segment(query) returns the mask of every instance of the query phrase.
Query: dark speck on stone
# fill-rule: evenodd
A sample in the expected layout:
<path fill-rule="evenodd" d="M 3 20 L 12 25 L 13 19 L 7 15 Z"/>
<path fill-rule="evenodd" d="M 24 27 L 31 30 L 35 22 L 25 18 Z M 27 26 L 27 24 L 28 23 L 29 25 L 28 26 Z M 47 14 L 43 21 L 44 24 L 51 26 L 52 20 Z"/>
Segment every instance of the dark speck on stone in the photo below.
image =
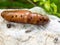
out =
<path fill-rule="evenodd" d="M 59 22 L 60 24 L 60 21 L 58 21 Z"/>
<path fill-rule="evenodd" d="M 11 28 L 11 24 L 7 24 L 7 27 L 10 28 Z"/>
<path fill-rule="evenodd" d="M 32 31 L 33 30 L 29 30 L 25 31 L 25 33 L 28 33 Z"/>
<path fill-rule="evenodd" d="M 58 39 L 59 38 L 55 38 L 54 41 L 54 43 L 57 43 Z"/>

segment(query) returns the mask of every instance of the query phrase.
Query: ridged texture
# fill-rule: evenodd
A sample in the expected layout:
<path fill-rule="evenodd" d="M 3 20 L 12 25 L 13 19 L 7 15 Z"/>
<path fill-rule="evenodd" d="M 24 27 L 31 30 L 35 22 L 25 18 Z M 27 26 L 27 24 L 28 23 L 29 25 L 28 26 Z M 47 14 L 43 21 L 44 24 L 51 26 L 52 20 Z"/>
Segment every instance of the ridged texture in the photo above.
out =
<path fill-rule="evenodd" d="M 31 11 L 25 10 L 13 10 L 9 11 L 3 11 L 1 14 L 2 17 L 6 20 L 10 22 L 23 23 L 30 24 L 43 25 L 48 23 L 49 22 L 49 18 L 45 15 L 38 14 L 36 13 L 32 13 Z"/>

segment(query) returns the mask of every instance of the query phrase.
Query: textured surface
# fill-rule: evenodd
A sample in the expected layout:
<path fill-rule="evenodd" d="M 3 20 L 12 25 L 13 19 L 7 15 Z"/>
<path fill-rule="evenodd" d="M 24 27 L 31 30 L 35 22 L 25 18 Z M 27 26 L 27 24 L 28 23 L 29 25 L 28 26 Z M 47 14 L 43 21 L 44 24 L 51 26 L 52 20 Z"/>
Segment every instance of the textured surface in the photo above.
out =
<path fill-rule="evenodd" d="M 9 11 L 5 10 L 7 11 L 3 11 L 1 14 L 2 17 L 6 20 L 10 22 L 20 23 L 31 24 L 40 25 L 44 25 L 48 23 L 49 21 L 48 15 L 47 17 L 45 14 L 45 16 L 41 14 L 35 13 L 30 12 L 32 11 L 24 10 L 13 10 Z"/>
<path fill-rule="evenodd" d="M 30 24 L 20 24 L 20 23 L 19 24 L 18 23 L 11 23 L 11 22 L 8 22 L 5 20 L 0 16 L 0 45 L 60 45 L 60 23 L 58 22 L 59 21 L 59 18 L 56 17 L 55 16 L 49 15 L 47 14 L 47 16 L 49 16 L 50 19 L 50 23 L 44 26 L 41 26 L 41 25 L 40 26 L 37 26 L 37 25 L 30 25 Z M 42 8 L 39 8 L 39 7 L 34 7 L 35 8 L 29 9 L 30 11 L 32 11 L 32 12 L 37 12 L 37 13 L 46 14 Z M 9 28 L 7 26 L 8 23 L 12 24 L 11 28 Z M 3 10 L 0 10 L 0 14 Z M 4 9 L 5 10 L 5 9 Z M 37 10 L 37 11 L 36 10 Z"/>

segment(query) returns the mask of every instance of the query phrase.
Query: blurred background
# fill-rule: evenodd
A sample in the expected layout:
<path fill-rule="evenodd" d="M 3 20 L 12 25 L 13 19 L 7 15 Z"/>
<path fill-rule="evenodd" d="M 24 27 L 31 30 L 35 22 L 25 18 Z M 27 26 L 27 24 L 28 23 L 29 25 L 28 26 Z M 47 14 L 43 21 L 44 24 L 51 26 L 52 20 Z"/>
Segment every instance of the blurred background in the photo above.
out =
<path fill-rule="evenodd" d="M 43 7 L 41 8 L 45 9 L 46 12 L 50 14 L 52 14 L 58 17 L 60 17 L 60 0 L 0 0 L 0 9 L 16 9 L 27 8 L 31 8 L 36 6 Z"/>

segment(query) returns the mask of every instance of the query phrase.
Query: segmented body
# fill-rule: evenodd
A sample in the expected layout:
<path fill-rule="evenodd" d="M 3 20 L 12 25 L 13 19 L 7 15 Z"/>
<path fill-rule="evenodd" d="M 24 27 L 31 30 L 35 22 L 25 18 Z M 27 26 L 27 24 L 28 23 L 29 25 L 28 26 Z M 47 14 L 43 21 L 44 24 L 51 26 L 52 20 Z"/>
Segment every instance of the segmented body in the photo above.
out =
<path fill-rule="evenodd" d="M 49 22 L 49 18 L 45 15 L 45 16 L 40 14 L 34 13 L 30 12 L 32 11 L 24 10 L 16 10 L 12 11 L 3 11 L 1 14 L 2 17 L 6 20 L 10 22 L 22 23 L 31 24 L 35 24 L 39 25 L 48 23 Z"/>

